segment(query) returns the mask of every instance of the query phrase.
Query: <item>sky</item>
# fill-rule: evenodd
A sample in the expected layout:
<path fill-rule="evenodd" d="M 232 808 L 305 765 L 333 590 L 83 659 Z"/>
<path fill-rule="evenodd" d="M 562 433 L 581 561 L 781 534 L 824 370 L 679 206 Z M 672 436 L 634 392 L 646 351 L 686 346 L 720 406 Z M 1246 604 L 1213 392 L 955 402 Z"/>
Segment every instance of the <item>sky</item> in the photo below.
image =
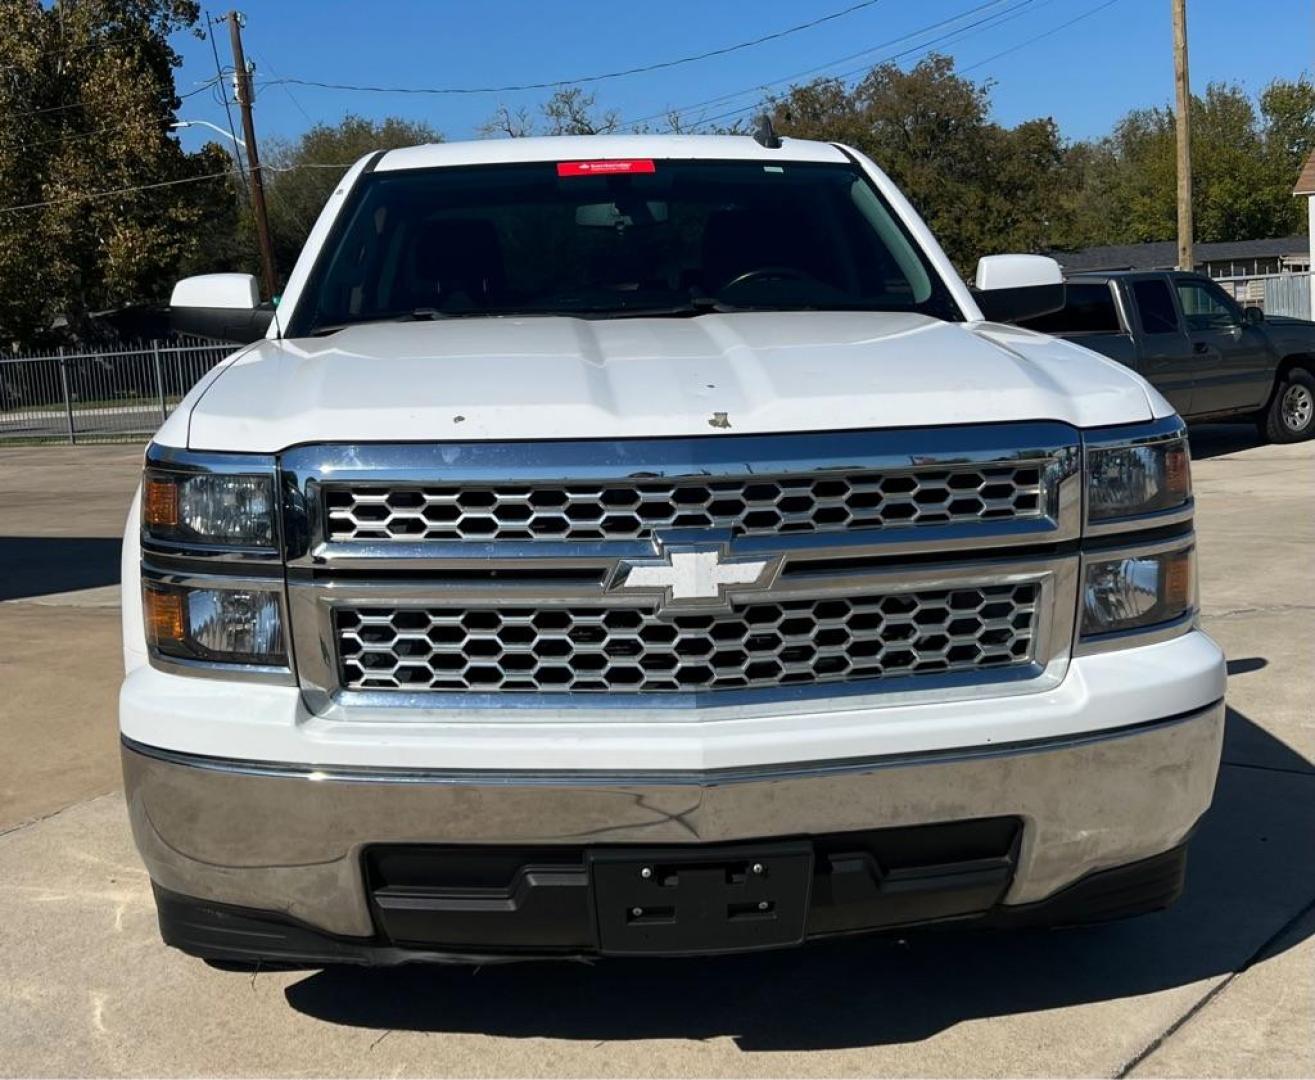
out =
<path fill-rule="evenodd" d="M 451 140 L 478 137 L 478 128 L 500 105 L 536 107 L 552 89 L 441 95 L 359 92 L 263 82 L 293 78 L 394 88 L 486 88 L 567 80 L 667 62 L 756 39 L 840 12 L 863 0 L 258 0 L 244 0 L 246 56 L 256 64 L 256 136 L 294 138 L 314 122 L 335 123 L 347 112 L 376 119 L 391 115 L 426 121 Z M 603 107 L 616 108 L 627 123 L 693 105 L 687 118 L 731 120 L 724 114 L 751 110 L 767 85 L 782 90 L 822 74 L 853 74 L 887 58 L 911 67 L 929 48 L 949 54 L 971 78 L 992 80 L 994 118 L 1009 125 L 1037 116 L 1052 116 L 1067 139 L 1099 137 L 1131 108 L 1169 104 L 1174 94 L 1170 0 L 871 0 L 857 10 L 754 46 L 697 61 L 585 84 Z M 1217 81 L 1237 82 L 1254 95 L 1276 77 L 1294 78 L 1315 68 L 1313 0 L 1187 0 L 1192 89 Z M 181 32 L 171 42 L 185 61 L 175 77 L 181 94 L 216 76 L 211 43 Z M 185 99 L 178 117 L 228 126 L 223 106 L 212 89 Z M 217 137 L 200 127 L 179 133 L 189 150 Z M 231 64 L 227 27 L 219 26 L 214 42 L 224 65 Z"/>

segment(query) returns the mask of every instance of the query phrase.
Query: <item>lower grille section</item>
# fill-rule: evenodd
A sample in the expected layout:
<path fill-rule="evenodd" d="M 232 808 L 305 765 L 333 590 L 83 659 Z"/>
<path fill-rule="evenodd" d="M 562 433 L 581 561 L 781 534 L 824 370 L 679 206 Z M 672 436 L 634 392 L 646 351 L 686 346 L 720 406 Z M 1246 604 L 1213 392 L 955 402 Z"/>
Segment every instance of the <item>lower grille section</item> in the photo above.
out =
<path fill-rule="evenodd" d="M 1040 585 L 1034 582 L 817 599 L 785 600 L 739 604 L 727 611 L 662 617 L 647 609 L 575 603 L 565 606 L 342 606 L 333 611 L 340 683 L 345 689 L 468 692 L 613 692 L 650 693 L 771 688 L 996 668 L 1027 663 L 1033 658 Z"/>

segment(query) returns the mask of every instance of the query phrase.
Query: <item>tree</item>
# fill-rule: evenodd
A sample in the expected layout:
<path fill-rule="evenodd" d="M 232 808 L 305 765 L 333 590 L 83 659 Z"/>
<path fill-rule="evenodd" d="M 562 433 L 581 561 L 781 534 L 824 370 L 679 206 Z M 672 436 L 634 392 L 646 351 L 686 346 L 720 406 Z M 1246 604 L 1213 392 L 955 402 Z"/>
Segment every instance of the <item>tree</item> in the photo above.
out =
<path fill-rule="evenodd" d="M 1289 193 L 1302 164 L 1315 143 L 1315 87 L 1304 77 L 1294 81 L 1274 80 L 1254 103 L 1240 86 L 1210 83 L 1203 96 L 1193 98 L 1193 207 L 1197 240 L 1209 242 L 1266 238 L 1300 231 L 1304 211 Z M 1102 243 L 1131 243 L 1173 239 L 1176 234 L 1176 177 L 1173 112 L 1166 106 L 1131 111 L 1118 123 L 1110 137 L 1081 147 L 1099 166 L 1098 179 L 1090 191 L 1092 219 L 1106 222 Z"/>
<path fill-rule="evenodd" d="M 494 114 L 480 126 L 479 130 L 484 136 L 525 137 L 537 134 L 558 135 L 585 135 L 608 134 L 616 131 L 620 125 L 620 114 L 610 109 L 598 114 L 596 106 L 596 95 L 576 87 L 558 89 L 538 109 L 546 126 L 541 133 L 532 113 L 525 106 L 513 110 L 501 103 Z"/>
<path fill-rule="evenodd" d="M 1066 167 L 1065 148 L 1053 119 L 1035 119 L 1008 129 L 990 119 L 990 87 L 955 74 L 953 59 L 933 54 L 906 72 L 891 62 L 876 66 L 852 89 L 838 79 L 822 79 L 791 89 L 784 97 L 767 102 L 778 130 L 788 135 L 848 143 L 865 152 L 887 172 L 920 211 L 957 265 L 965 271 L 984 253 L 1044 248 L 1053 234 L 1064 229 L 1073 207 L 1063 196 Z"/>
<path fill-rule="evenodd" d="M 608 134 L 617 130 L 620 122 L 619 114 L 614 110 L 607 110 L 600 115 L 596 113 L 596 95 L 573 87 L 556 91 L 542 107 L 542 112 L 547 124 L 547 135 L 585 135 Z"/>
<path fill-rule="evenodd" d="M 1275 156 L 1277 168 L 1296 174 L 1315 146 L 1315 84 L 1303 76 L 1295 81 L 1275 80 L 1266 87 L 1259 99 L 1260 112 L 1265 121 L 1265 141 L 1267 151 Z"/>
<path fill-rule="evenodd" d="M 530 111 L 522 105 L 513 110 L 505 104 L 499 104 L 494 114 L 479 126 L 478 133 L 486 137 L 499 137 L 520 138 L 535 135 L 535 120 Z"/>
<path fill-rule="evenodd" d="M 990 86 L 955 75 L 951 59 L 933 55 L 907 72 L 890 63 L 876 67 L 852 89 L 837 79 L 823 79 L 791 89 L 784 97 L 767 102 L 781 131 L 805 137 L 851 143 L 869 155 L 899 183 L 963 271 L 981 254 L 1005 250 L 1036 251 L 1173 239 L 1176 234 L 1176 177 L 1173 111 L 1166 106 L 1132 110 L 1104 140 L 1066 144 L 1052 119 L 1029 120 L 1009 129 L 990 119 Z M 1194 214 L 1198 241 L 1243 240 L 1285 235 L 1301 229 L 1303 208 L 1290 196 L 1292 182 L 1315 143 L 1315 86 L 1304 76 L 1296 81 L 1274 80 L 1255 102 L 1238 86 L 1212 83 L 1193 103 Z"/>
<path fill-rule="evenodd" d="M 276 263 L 285 279 L 293 266 L 318 215 L 348 166 L 372 151 L 443 141 L 443 136 L 427 123 L 391 117 L 377 122 L 349 114 L 335 125 L 316 124 L 294 141 L 267 139 L 262 148 L 262 164 L 265 168 L 268 210 Z M 249 215 L 244 216 L 243 235 L 253 233 Z M 254 250 L 253 242 L 245 245 L 248 251 Z"/>
<path fill-rule="evenodd" d="M 215 146 L 189 156 L 170 133 L 178 103 L 172 74 L 180 59 L 167 42 L 171 33 L 195 26 L 200 11 L 193 0 L 64 0 L 49 7 L 26 0 L 0 0 L 0 170 L 5 205 L 31 208 L 0 212 L 0 338 L 29 342 L 47 334 L 55 315 L 64 314 L 76 329 L 92 311 L 166 296 L 178 268 L 194 255 L 205 225 L 233 219 L 232 191 L 227 182 L 232 160 Z"/>

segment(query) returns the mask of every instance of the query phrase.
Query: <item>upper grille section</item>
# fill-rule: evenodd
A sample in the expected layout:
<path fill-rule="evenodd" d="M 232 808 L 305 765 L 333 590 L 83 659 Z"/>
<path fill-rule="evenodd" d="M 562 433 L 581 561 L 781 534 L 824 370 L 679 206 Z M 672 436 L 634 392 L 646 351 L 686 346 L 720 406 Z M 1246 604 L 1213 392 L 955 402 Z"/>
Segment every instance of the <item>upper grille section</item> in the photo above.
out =
<path fill-rule="evenodd" d="M 1034 582 L 819 599 L 786 599 L 737 604 L 728 612 L 679 615 L 664 620 L 651 610 L 583 603 L 566 606 L 348 606 L 334 610 L 340 684 L 347 689 L 479 692 L 688 692 L 735 689 L 758 689 L 1007 667 L 1029 662 L 1034 656 L 1040 586 Z"/>
<path fill-rule="evenodd" d="M 339 542 L 394 541 L 569 541 L 642 540 L 668 529 L 728 530 L 733 536 L 840 532 L 850 530 L 1036 518 L 1043 514 L 1042 463 L 1010 463 L 902 471 L 866 471 L 638 481 L 624 480 L 478 484 L 327 484 L 323 491 L 326 539 Z"/>

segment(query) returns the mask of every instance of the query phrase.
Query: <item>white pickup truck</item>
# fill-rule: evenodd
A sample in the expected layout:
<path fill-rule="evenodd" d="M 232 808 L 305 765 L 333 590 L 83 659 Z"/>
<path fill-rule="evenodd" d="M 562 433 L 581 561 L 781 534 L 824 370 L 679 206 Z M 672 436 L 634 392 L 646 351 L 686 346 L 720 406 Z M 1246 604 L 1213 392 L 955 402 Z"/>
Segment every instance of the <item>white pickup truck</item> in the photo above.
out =
<path fill-rule="evenodd" d="M 211 961 L 328 964 L 733 952 L 929 922 L 1000 926 L 1072 924 L 1163 908 L 1182 890 L 1187 839 L 1213 796 L 1224 722 L 1224 657 L 1198 625 L 1190 467 L 1184 426 L 1163 398 L 1129 369 L 1066 341 L 984 319 L 982 311 L 1024 313 L 1059 280 L 1054 264 L 1017 255 L 983 260 L 970 291 L 892 181 L 853 149 L 767 137 L 609 136 L 447 144 L 378 152 L 354 165 L 326 204 L 263 336 L 221 363 L 195 387 L 152 440 L 123 543 L 125 680 L 119 702 L 124 771 L 135 840 L 152 877 L 164 941 Z M 216 274 L 178 284 L 176 313 L 242 323 L 257 310 L 252 279 Z"/>

